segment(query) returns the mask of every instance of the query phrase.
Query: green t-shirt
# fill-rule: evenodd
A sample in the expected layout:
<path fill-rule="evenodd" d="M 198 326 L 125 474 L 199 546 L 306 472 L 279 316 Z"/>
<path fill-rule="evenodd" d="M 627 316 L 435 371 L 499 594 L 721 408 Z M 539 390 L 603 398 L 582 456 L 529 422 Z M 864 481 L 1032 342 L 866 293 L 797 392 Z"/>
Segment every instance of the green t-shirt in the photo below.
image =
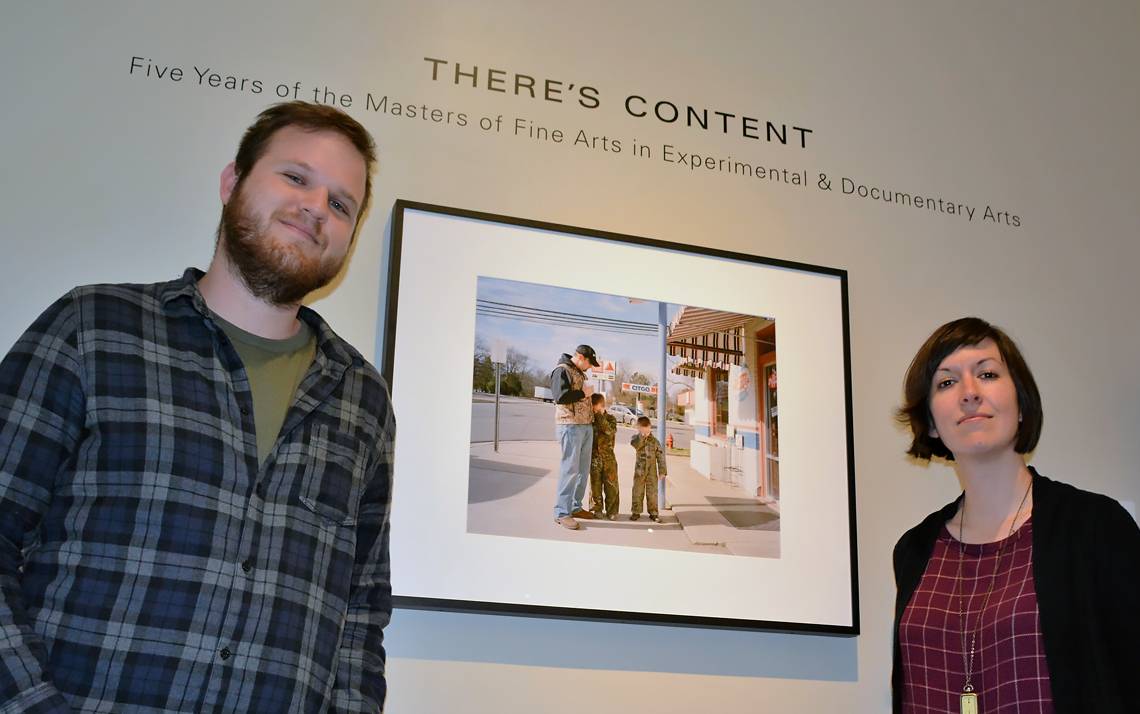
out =
<path fill-rule="evenodd" d="M 296 335 L 285 339 L 271 339 L 258 336 L 231 324 L 214 313 L 213 318 L 229 338 L 237 351 L 247 372 L 254 404 L 254 416 L 259 462 L 264 462 L 274 445 L 303 378 L 314 359 L 316 346 L 315 336 L 311 328 L 303 322 Z"/>

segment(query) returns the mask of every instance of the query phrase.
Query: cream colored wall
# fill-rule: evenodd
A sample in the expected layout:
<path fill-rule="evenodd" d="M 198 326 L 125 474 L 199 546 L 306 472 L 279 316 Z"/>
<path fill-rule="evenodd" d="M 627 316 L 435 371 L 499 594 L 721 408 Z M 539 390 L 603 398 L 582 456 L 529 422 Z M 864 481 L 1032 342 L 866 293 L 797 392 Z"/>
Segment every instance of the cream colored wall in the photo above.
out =
<path fill-rule="evenodd" d="M 412 2 L 78 3 L 4 1 L 0 30 L 1 146 L 5 260 L 0 263 L 0 344 L 7 346 L 50 300 L 78 282 L 164 279 L 208 260 L 218 213 L 216 183 L 244 125 L 270 98 L 196 87 L 192 64 L 276 83 L 328 84 L 359 97 L 353 111 L 377 135 L 383 152 L 374 208 L 343 282 L 316 305 L 344 335 L 371 355 L 385 283 L 384 246 L 392 201 L 399 197 L 844 268 L 849 271 L 862 636 L 852 639 L 398 611 L 389 630 L 391 712 L 559 712 L 698 711 L 879 712 L 888 709 L 891 602 L 890 548 L 901 531 L 954 495 L 954 479 L 943 466 L 915 467 L 901 456 L 906 440 L 890 420 L 903 370 L 920 341 L 942 321 L 975 312 L 1008 327 L 1027 352 L 1044 394 L 1048 417 L 1035 462 L 1043 472 L 1125 500 L 1139 501 L 1140 339 L 1133 313 L 1140 300 L 1140 204 L 1136 200 L 1138 86 L 1140 8 L 1131 1 L 1084 3 L 723 2 Z M 1011 209 L 1021 217 L 1021 229 L 990 226 L 820 192 L 692 173 L 675 166 L 374 114 L 358 108 L 366 91 L 467 113 L 526 117 L 547 125 L 802 168 Z M 781 148 L 634 120 L 620 111 L 626 92 L 796 123 L 813 129 L 808 150 Z M 604 107 L 591 111 L 429 82 L 424 55 L 598 86 Z M 132 54 L 185 66 L 190 82 L 180 84 L 128 75 Z M 646 583 L 646 598 L 670 582 Z"/>

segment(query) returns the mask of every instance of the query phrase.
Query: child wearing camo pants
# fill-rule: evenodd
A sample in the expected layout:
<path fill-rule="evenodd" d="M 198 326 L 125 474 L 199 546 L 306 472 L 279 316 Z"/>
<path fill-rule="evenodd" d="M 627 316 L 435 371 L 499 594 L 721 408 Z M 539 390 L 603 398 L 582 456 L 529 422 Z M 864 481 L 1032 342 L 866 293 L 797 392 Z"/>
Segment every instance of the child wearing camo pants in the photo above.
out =
<path fill-rule="evenodd" d="M 606 412 L 605 396 L 596 393 L 590 396 L 593 410 L 593 445 L 590 478 L 590 492 L 591 510 L 597 519 L 605 518 L 612 521 L 616 519 L 619 506 L 617 464 L 614 449 L 617 425 L 615 417 Z"/>
<path fill-rule="evenodd" d="M 636 521 L 640 519 L 642 504 L 646 505 L 650 520 L 660 522 L 658 510 L 658 480 L 667 477 L 664 449 L 661 444 L 651 433 L 651 423 L 648 417 L 642 416 L 637 419 L 638 433 L 631 438 L 631 445 L 636 449 L 636 458 L 630 521 Z"/>

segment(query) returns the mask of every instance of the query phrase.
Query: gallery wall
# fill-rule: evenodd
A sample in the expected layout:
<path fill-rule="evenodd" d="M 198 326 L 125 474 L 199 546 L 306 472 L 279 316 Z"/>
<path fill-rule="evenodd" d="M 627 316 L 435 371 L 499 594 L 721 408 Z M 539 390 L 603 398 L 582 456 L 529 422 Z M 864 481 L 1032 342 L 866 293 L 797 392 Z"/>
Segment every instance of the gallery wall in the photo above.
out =
<path fill-rule="evenodd" d="M 1139 501 L 1140 341 L 1133 314 L 1140 301 L 1140 202 L 1136 201 L 1138 86 L 1140 7 L 1131 2 L 995 4 L 676 2 L 339 2 L 5 2 L 0 23 L 0 68 L 5 260 L 0 261 L 0 344 L 6 349 L 44 306 L 76 283 L 166 280 L 209 260 L 219 210 L 218 177 L 253 115 L 284 92 L 344 105 L 376 135 L 382 151 L 373 207 L 344 276 L 313 303 L 340 333 L 372 357 L 380 348 L 391 205 L 401 198 L 841 268 L 849 275 L 859 558 L 861 636 L 844 638 L 398 610 L 388 632 L 391 712 L 617 712 L 645 705 L 657 711 L 884 711 L 889 708 L 890 630 L 894 591 L 889 555 L 898 534 L 956 494 L 954 474 L 943 465 L 924 467 L 904 459 L 905 435 L 891 420 L 908 360 L 929 331 L 946 320 L 975 313 L 1006 327 L 1021 344 L 1041 385 L 1046 411 L 1044 435 L 1032 462 L 1044 473 L 1134 504 Z M 776 171 L 778 180 L 733 174 L 733 160 Z M 709 110 L 709 130 L 685 126 L 686 107 Z M 531 127 L 563 132 L 563 142 L 531 137 Z M 668 572 L 646 586 L 646 597 L 671 586 Z M 881 190 L 911 196 L 910 205 L 874 198 Z M 769 139 L 769 121 L 785 137 Z"/>

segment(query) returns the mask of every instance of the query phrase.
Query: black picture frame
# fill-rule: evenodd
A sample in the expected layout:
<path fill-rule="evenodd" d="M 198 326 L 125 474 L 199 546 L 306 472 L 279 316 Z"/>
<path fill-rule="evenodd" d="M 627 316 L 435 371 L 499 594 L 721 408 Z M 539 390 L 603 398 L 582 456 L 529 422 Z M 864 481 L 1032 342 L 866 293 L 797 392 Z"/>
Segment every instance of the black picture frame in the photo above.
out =
<path fill-rule="evenodd" d="M 842 332 L 834 338 L 841 347 L 842 394 L 834 395 L 841 403 L 832 406 L 842 412 L 846 499 L 846 551 L 849 577 L 831 587 L 846 586 L 850 617 L 844 622 L 799 621 L 785 618 L 734 617 L 666 611 L 660 612 L 529 603 L 521 596 L 511 601 L 419 593 L 401 593 L 397 535 L 402 525 L 397 511 L 401 499 L 400 445 L 398 440 L 393 526 L 393 605 L 398 608 L 467 612 L 517 616 L 660 624 L 677 626 L 853 636 L 860 633 L 859 614 L 855 475 L 851 379 L 850 327 L 847 271 L 842 269 L 613 232 L 400 199 L 393 205 L 385 302 L 381 319 L 382 353 L 379 368 L 393 392 L 400 433 L 430 427 L 401 419 L 401 397 L 396 369 L 401 344 L 398 327 L 419 317 L 401 314 L 401 289 L 407 243 L 406 227 L 409 216 L 418 215 L 453 218 L 465 222 L 526 229 L 539 233 L 605 243 L 786 271 L 836 280 L 838 292 L 838 317 Z M 430 559 L 416 558 L 416 568 L 433 568 Z M 456 349 L 470 349 L 470 342 L 457 340 Z M 451 276 L 439 275 L 440 281 L 448 281 Z"/>

